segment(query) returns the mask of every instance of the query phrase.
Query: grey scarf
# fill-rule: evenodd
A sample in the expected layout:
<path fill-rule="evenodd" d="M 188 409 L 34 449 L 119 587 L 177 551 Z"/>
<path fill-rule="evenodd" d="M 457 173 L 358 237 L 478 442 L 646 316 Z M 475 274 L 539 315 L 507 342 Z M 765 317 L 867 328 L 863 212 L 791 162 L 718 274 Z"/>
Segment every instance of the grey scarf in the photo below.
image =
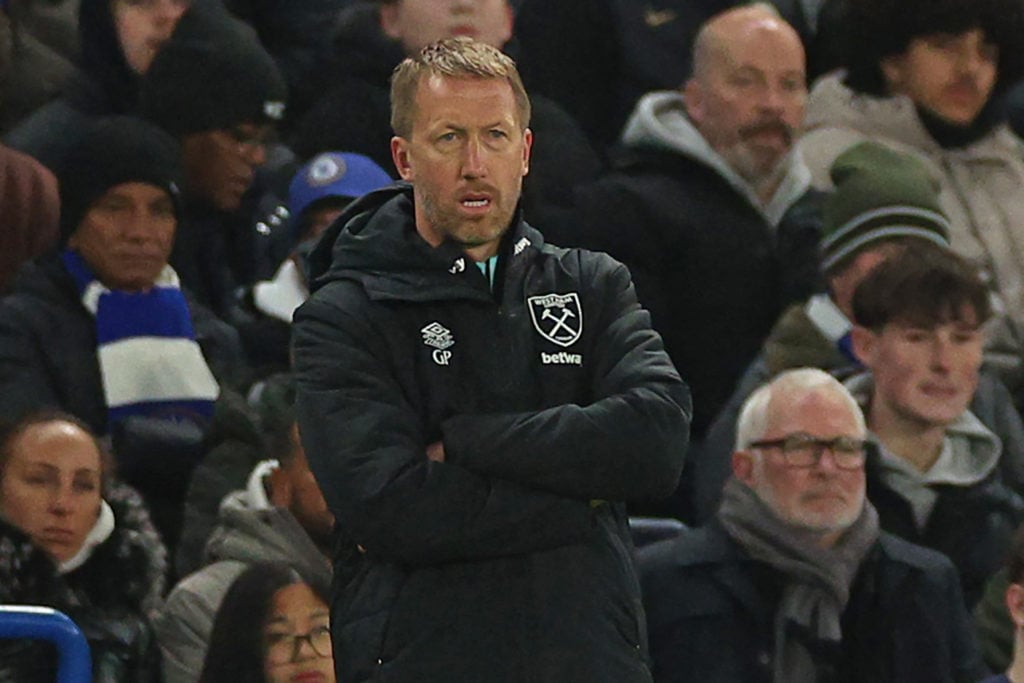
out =
<path fill-rule="evenodd" d="M 718 517 L 728 534 L 754 559 L 766 563 L 788 578 L 775 618 L 775 647 L 774 680 L 778 683 L 816 683 L 816 670 L 812 656 L 801 643 L 787 637 L 789 621 L 796 623 L 817 639 L 838 643 L 841 639 L 840 618 L 849 598 L 850 587 L 863 560 L 876 541 L 879 533 L 877 512 L 867 499 L 859 517 L 831 548 L 821 548 L 816 543 L 817 533 L 797 528 L 782 521 L 751 489 L 733 477 L 725 485 Z"/>

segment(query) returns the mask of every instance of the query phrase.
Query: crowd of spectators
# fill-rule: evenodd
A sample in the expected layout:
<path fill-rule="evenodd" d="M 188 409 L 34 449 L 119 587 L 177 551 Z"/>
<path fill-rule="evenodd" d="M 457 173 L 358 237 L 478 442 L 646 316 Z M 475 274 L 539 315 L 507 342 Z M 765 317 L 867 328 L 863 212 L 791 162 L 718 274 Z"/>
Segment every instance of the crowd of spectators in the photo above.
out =
<path fill-rule="evenodd" d="M 400 182 L 388 81 L 399 62 L 440 39 L 466 35 L 515 57 L 530 96 L 533 143 L 518 211 L 554 245 L 605 251 L 629 267 L 639 300 L 694 399 L 691 442 L 677 490 L 666 499 L 629 501 L 631 515 L 672 519 L 666 539 L 638 549 L 654 681 L 981 681 L 1024 681 L 1024 531 L 1024 436 L 1024 144 L 1015 125 L 1024 119 L 1024 0 L 782 0 L 749 4 L 724 0 L 37 0 L 5 0 L 0 12 L 0 602 L 46 605 L 68 612 L 91 644 L 96 681 L 335 680 L 328 617 L 332 571 L 365 550 L 332 546 L 331 527 L 343 528 L 309 470 L 296 420 L 290 341 L 292 316 L 311 293 L 314 249 L 350 203 Z M 0 680 L 49 680 L 54 660 L 39 641 L 0 641 Z"/>

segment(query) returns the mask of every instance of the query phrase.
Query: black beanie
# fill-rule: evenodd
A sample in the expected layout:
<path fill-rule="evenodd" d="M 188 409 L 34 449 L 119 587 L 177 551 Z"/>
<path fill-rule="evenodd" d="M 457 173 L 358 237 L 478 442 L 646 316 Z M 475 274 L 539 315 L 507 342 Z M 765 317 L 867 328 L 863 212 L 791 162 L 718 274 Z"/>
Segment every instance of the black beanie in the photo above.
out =
<path fill-rule="evenodd" d="M 274 61 L 261 44 L 254 30 L 217 7 L 194 5 L 179 22 L 172 37 L 159 51 L 143 80 L 140 105 L 144 115 L 175 136 L 227 128 L 243 123 L 274 123 L 283 118 L 287 93 L 286 83 Z"/>
<path fill-rule="evenodd" d="M 82 136 L 61 163 L 57 173 L 61 203 L 60 220 L 60 236 L 62 246 L 76 229 L 91 205 L 111 188 L 117 185 L 130 182 L 142 182 L 156 186 L 168 192 L 174 203 L 176 214 L 180 216 L 179 190 L 182 173 L 180 162 L 180 148 L 176 140 L 159 128 L 138 118 L 122 116 L 99 119 L 84 130 Z"/>

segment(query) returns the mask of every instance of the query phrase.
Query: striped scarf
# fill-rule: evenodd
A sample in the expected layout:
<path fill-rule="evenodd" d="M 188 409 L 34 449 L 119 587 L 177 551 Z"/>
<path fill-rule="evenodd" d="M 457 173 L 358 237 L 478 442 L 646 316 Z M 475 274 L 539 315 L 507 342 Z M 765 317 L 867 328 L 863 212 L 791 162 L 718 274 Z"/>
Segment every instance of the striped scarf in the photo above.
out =
<path fill-rule="evenodd" d="M 165 266 L 151 289 L 144 292 L 127 292 L 109 289 L 98 281 L 79 254 L 66 249 L 61 255 L 65 267 L 77 285 L 83 305 L 96 319 L 97 353 L 108 414 L 108 427 L 131 416 L 146 416 L 176 420 L 188 420 L 205 424 L 213 414 L 213 404 L 219 393 L 219 388 L 197 344 L 189 310 L 176 274 L 170 266 Z"/>

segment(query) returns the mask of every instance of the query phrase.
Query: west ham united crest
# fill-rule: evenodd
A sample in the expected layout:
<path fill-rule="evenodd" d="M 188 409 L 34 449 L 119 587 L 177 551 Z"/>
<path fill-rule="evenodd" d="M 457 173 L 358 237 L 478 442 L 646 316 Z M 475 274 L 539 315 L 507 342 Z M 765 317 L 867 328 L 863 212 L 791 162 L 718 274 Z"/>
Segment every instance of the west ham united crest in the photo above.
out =
<path fill-rule="evenodd" d="M 579 340 L 583 330 L 582 309 L 577 292 L 572 292 L 567 294 L 548 294 L 529 297 L 528 301 L 531 317 L 535 328 L 542 337 L 562 347 L 568 347 Z"/>

